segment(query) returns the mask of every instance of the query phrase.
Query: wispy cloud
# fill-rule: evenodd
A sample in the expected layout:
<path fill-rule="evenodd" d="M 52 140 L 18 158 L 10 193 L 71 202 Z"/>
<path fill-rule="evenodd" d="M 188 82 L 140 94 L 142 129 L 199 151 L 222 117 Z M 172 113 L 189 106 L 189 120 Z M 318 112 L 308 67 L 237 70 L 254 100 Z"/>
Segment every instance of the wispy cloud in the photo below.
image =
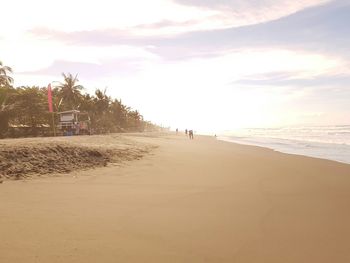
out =
<path fill-rule="evenodd" d="M 248 1 L 244 0 L 174 0 L 183 5 L 197 7 L 199 8 L 218 11 L 216 18 L 225 21 L 226 26 L 235 27 L 262 23 L 278 19 L 308 8 L 330 2 L 330 0 L 300 0 L 296 1 L 282 0 L 277 1 L 265 0 L 252 0 Z"/>
<path fill-rule="evenodd" d="M 164 39 L 160 41 L 160 45 L 159 52 L 164 55 L 176 53 L 184 47 L 195 54 L 201 51 L 202 54 L 206 52 L 210 54 L 214 52 L 223 52 L 223 50 L 246 48 L 269 48 L 273 47 L 282 48 L 289 48 L 302 50 L 317 51 L 328 53 L 348 56 L 350 47 L 350 27 L 347 26 L 350 24 L 350 3 L 343 1 L 337 1 L 321 6 L 313 7 L 274 21 L 261 24 L 236 28 L 190 33 L 171 39 Z"/>
<path fill-rule="evenodd" d="M 350 15 L 350 3 L 343 1 L 336 1 L 325 5 L 313 7 L 285 17 L 272 21 L 266 23 L 236 28 L 192 32 L 171 36 L 145 36 L 135 35 L 128 31 L 124 30 L 113 29 L 70 32 L 71 33 L 40 28 L 31 30 L 31 33 L 37 37 L 45 37 L 71 44 L 80 45 L 94 45 L 98 46 L 121 45 L 141 46 L 146 48 L 151 47 L 149 51 L 166 58 L 174 59 L 178 57 L 179 59 L 197 57 L 216 54 L 220 55 L 227 50 L 230 52 L 235 49 L 245 48 L 261 48 L 268 47 L 289 48 L 314 51 L 317 50 L 328 53 L 345 55 L 350 48 L 350 40 L 348 36 L 350 33 Z M 173 22 L 168 21 L 164 21 L 155 24 L 143 25 L 142 27 L 164 27 L 173 25 Z"/>
<path fill-rule="evenodd" d="M 102 63 L 98 63 L 78 62 L 71 61 L 57 60 L 47 67 L 33 71 L 18 72 L 18 74 L 39 75 L 45 75 L 60 76 L 62 72 L 66 72 L 77 73 L 86 80 L 94 80 L 106 77 L 114 76 L 118 76 L 133 75 L 142 69 L 142 64 L 144 61 L 136 59 L 126 58 L 128 59 L 118 59 L 102 61 Z"/>
<path fill-rule="evenodd" d="M 195 25 L 199 23 L 201 21 L 195 20 L 177 21 L 170 20 L 166 19 L 153 23 L 147 24 L 141 24 L 134 27 L 132 28 L 135 29 L 159 29 L 175 27 L 186 27 Z"/>
<path fill-rule="evenodd" d="M 236 81 L 231 84 L 252 86 L 261 87 L 267 86 L 290 87 L 319 87 L 331 87 L 334 89 L 338 87 L 345 87 L 350 91 L 350 87 L 347 88 L 347 84 L 350 83 L 350 74 L 327 74 L 314 76 L 306 78 L 302 77 L 297 77 L 303 72 L 271 72 L 263 74 L 250 75 Z"/>
<path fill-rule="evenodd" d="M 184 5 L 196 6 L 214 9 L 246 10 L 246 9 L 251 10 L 262 8 L 267 8 L 272 9 L 277 6 L 282 9 L 286 9 L 290 12 L 288 9 L 296 10 L 310 6 L 316 5 L 322 3 L 326 2 L 328 1 L 316 0 L 312 1 L 308 0 L 294 1 L 293 2 L 285 0 L 281 0 L 277 2 L 269 0 L 253 0 L 249 1 L 241 0 L 174 0 L 177 2 Z"/>

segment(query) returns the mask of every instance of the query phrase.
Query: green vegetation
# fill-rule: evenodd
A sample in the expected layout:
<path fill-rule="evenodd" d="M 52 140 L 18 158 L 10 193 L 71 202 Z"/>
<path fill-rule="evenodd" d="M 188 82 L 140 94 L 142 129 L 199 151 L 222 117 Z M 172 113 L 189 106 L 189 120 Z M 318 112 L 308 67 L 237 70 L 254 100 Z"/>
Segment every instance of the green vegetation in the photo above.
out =
<path fill-rule="evenodd" d="M 91 121 L 91 127 L 94 133 L 123 132 L 131 132 L 157 129 L 157 126 L 143 120 L 142 116 L 137 110 L 133 110 L 122 103 L 121 100 L 113 99 L 106 94 L 106 90 L 97 89 L 94 95 L 83 93 L 84 87 L 78 84 L 78 77 L 71 74 L 63 74 L 63 81 L 59 85 L 52 90 L 54 112 L 58 112 L 70 110 L 78 110 L 89 114 Z M 52 135 L 52 114 L 48 112 L 47 87 L 27 86 L 13 88 L 13 79 L 8 75 L 12 73 L 12 68 L 3 65 L 0 60 L 0 138 L 24 136 Z M 57 125 L 57 116 L 55 119 Z"/>

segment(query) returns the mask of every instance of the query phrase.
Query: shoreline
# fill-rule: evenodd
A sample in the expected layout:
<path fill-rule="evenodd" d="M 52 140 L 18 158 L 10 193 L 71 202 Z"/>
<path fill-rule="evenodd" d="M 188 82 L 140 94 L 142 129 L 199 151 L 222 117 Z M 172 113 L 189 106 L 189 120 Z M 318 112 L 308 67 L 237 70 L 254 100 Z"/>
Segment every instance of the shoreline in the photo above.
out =
<path fill-rule="evenodd" d="M 307 141 L 287 139 L 276 138 L 270 137 L 255 137 L 249 138 L 253 140 L 265 139 L 272 140 L 276 140 L 276 141 L 280 140 L 291 142 L 290 144 L 285 144 L 284 147 L 280 145 L 274 146 L 279 143 L 264 143 L 256 141 L 257 142 L 244 141 L 240 141 L 238 136 L 238 139 L 231 139 L 230 136 L 218 136 L 218 140 L 224 141 L 230 143 L 232 143 L 249 146 L 254 146 L 273 150 L 274 151 L 285 154 L 297 155 L 307 157 L 331 161 L 344 164 L 350 164 L 350 160 L 339 160 L 342 158 L 331 156 L 325 156 L 324 152 L 328 150 L 323 148 L 323 154 L 312 152 L 304 152 L 311 149 L 303 148 L 295 149 L 295 145 L 297 145 L 297 143 L 301 143 L 315 146 L 318 145 L 324 145 L 331 146 L 333 145 L 343 147 L 349 147 L 350 150 L 350 145 L 344 144 L 337 144 L 327 143 L 312 141 Z M 345 156 L 348 154 L 341 153 Z M 292 149 L 294 145 L 294 149 Z"/>
<path fill-rule="evenodd" d="M 281 153 L 262 147 L 241 145 L 217 140 L 210 136 L 197 136 L 191 141 L 183 135 L 148 136 L 127 134 L 128 144 L 150 144 L 159 146 L 141 159 L 128 162 L 121 166 L 108 165 L 102 168 L 85 170 L 52 178 L 47 177 L 34 180 L 10 181 L 0 185 L 0 235 L 6 237 L 0 241 L 0 261 L 17 263 L 72 262 L 223 262 L 347 262 L 350 257 L 350 229 L 348 225 L 350 214 L 348 208 L 350 204 L 350 166 L 327 160 Z"/>

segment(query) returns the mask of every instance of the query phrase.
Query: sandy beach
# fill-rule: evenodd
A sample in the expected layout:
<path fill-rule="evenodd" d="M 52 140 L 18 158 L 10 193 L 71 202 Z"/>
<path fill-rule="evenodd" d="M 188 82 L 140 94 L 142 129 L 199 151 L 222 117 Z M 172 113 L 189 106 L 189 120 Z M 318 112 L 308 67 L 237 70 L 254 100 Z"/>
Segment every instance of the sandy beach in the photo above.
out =
<path fill-rule="evenodd" d="M 350 262 L 350 165 L 324 160 L 280 153 L 267 149 L 219 141 L 212 137 L 197 136 L 191 141 L 183 135 L 159 135 L 131 134 L 127 135 L 85 136 L 50 139 L 0 140 L 0 146 L 16 152 L 16 147 L 38 147 L 55 146 L 99 148 L 105 158 L 93 169 L 89 166 L 71 166 L 68 172 L 54 170 L 53 176 L 45 174 L 46 170 L 35 170 L 31 167 L 27 167 L 32 175 L 22 180 L 5 180 L 0 185 L 0 263 L 38 263 L 151 262 L 264 262 L 271 263 Z M 62 165 L 70 163 L 68 158 Z M 89 162 L 90 158 L 79 161 Z"/>

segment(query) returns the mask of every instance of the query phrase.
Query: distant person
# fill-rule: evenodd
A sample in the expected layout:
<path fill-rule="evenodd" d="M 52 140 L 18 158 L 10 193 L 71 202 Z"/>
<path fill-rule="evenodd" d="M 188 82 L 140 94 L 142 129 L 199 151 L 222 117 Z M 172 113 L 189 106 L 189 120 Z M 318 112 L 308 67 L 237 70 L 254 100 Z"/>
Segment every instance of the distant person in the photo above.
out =
<path fill-rule="evenodd" d="M 75 125 L 75 134 L 78 135 L 80 134 L 80 125 L 81 124 L 77 123 Z"/>
<path fill-rule="evenodd" d="M 186 136 L 188 134 L 188 130 L 186 128 L 185 132 Z"/>
<path fill-rule="evenodd" d="M 194 139 L 193 134 L 193 130 L 189 130 L 189 137 L 190 139 Z"/>
<path fill-rule="evenodd" d="M 178 134 L 178 128 L 176 128 L 176 134 Z"/>

